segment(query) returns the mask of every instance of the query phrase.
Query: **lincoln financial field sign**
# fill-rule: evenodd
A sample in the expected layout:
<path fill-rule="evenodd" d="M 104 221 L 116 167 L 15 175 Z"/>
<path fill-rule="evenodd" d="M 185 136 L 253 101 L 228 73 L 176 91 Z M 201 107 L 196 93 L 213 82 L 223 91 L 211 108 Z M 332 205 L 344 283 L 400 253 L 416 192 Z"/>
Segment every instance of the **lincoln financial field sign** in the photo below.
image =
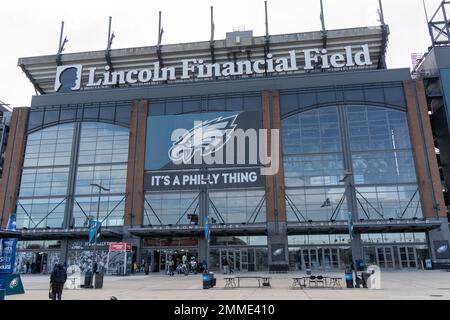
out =
<path fill-rule="evenodd" d="M 329 54 L 327 49 L 308 49 L 300 51 L 305 61 L 303 66 L 298 66 L 298 52 L 294 50 L 289 51 L 289 56 L 281 57 L 275 57 L 270 53 L 263 59 L 252 61 L 248 60 L 220 63 L 206 63 L 201 59 L 182 59 L 178 67 L 161 67 L 159 62 L 152 63 L 148 68 L 119 71 L 112 71 L 109 66 L 105 66 L 102 71 L 95 67 L 87 67 L 88 79 L 87 83 L 82 83 L 83 65 L 67 65 L 58 67 L 55 82 L 55 92 L 77 91 L 83 88 L 117 85 L 126 85 L 147 84 L 151 82 L 156 82 L 174 80 L 182 80 L 237 76 L 270 73 L 296 72 L 302 69 L 306 71 L 313 70 L 320 60 L 321 69 L 332 69 L 350 67 L 365 67 L 373 64 L 370 57 L 369 45 L 365 44 L 356 48 L 349 46 L 343 47 L 342 53 Z"/>
<path fill-rule="evenodd" d="M 279 130 L 269 130 L 261 129 L 261 112 L 211 112 L 207 113 L 148 117 L 148 122 L 145 171 L 147 171 L 145 181 L 146 188 L 153 190 L 195 189 L 202 185 L 207 178 L 214 188 L 242 187 L 251 187 L 262 186 L 262 176 L 277 174 L 279 167 Z M 207 166 L 208 172 L 204 171 Z"/>

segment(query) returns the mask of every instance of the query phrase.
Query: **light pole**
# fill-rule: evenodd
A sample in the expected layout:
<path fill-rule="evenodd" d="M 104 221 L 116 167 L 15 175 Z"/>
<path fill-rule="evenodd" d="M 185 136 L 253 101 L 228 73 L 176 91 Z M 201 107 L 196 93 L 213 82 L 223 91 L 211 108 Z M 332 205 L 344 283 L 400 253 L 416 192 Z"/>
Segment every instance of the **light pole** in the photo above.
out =
<path fill-rule="evenodd" d="M 101 194 L 102 190 L 106 191 L 110 191 L 110 189 L 106 188 L 101 185 L 102 182 L 100 180 L 100 184 L 90 184 L 91 186 L 96 187 L 99 189 L 98 196 L 98 202 L 97 209 L 96 222 L 94 236 L 94 244 L 93 253 L 92 268 L 92 272 L 94 272 L 94 264 L 97 263 L 96 251 L 97 243 L 97 226 L 99 222 L 99 214 L 100 208 Z"/>

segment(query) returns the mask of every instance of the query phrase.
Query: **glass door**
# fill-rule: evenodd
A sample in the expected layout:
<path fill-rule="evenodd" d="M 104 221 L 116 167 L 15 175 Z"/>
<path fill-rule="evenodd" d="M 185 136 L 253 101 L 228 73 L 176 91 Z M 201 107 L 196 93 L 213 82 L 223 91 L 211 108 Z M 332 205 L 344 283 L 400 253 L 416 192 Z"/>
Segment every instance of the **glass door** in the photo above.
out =
<path fill-rule="evenodd" d="M 386 247 L 384 248 L 385 252 L 386 262 L 387 268 L 393 269 L 395 267 L 393 253 L 393 248 L 391 247 Z"/>
<path fill-rule="evenodd" d="M 249 272 L 253 272 L 257 270 L 256 265 L 256 250 L 254 249 L 248 249 L 247 251 L 246 249 L 248 260 L 248 270 Z"/>
<path fill-rule="evenodd" d="M 400 246 L 402 247 L 398 247 L 398 251 L 400 259 L 400 264 L 401 268 L 417 268 L 417 257 L 416 252 L 414 247 L 406 246 Z"/>
<path fill-rule="evenodd" d="M 333 269 L 340 269 L 339 248 L 332 248 L 331 251 L 332 261 L 332 265 Z"/>
<path fill-rule="evenodd" d="M 332 261 L 331 248 L 324 248 L 323 251 L 323 267 L 327 269 L 332 269 Z"/>
<path fill-rule="evenodd" d="M 319 267 L 319 263 L 318 250 L 316 249 L 310 249 L 310 256 L 311 268 L 313 269 L 317 269 Z"/>
<path fill-rule="evenodd" d="M 395 266 L 393 254 L 393 248 L 391 247 L 377 247 L 377 256 L 378 264 L 380 268 L 384 268 L 393 269 Z"/>
<path fill-rule="evenodd" d="M 240 249 L 241 265 L 241 271 L 244 272 L 248 272 L 248 250 L 246 249 L 242 249 L 241 251 Z"/>
<path fill-rule="evenodd" d="M 308 249 L 304 249 L 303 251 L 302 249 L 302 255 L 303 265 L 304 269 L 311 269 L 311 267 L 309 255 L 309 251 Z"/>
<path fill-rule="evenodd" d="M 235 264 L 235 269 L 234 267 L 235 272 L 240 272 L 241 270 L 241 251 L 239 250 L 232 250 L 234 254 L 235 260 L 234 258 Z"/>

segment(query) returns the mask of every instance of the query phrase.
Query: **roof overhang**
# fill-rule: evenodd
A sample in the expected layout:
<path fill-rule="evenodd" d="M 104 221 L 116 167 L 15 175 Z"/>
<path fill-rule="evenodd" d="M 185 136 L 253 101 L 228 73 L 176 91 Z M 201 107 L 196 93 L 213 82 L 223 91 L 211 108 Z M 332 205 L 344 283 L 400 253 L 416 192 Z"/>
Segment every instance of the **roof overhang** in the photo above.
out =
<path fill-rule="evenodd" d="M 20 232 L 20 240 L 51 240 L 74 239 L 89 239 L 89 228 L 76 228 L 74 229 L 44 229 L 22 230 Z M 122 227 L 117 228 L 102 228 L 101 232 L 101 236 L 107 238 L 113 238 L 122 239 Z"/>
<path fill-rule="evenodd" d="M 375 220 L 354 222 L 353 227 L 354 232 L 363 233 L 395 233 L 424 232 L 439 228 L 442 224 L 442 222 L 438 220 L 420 219 L 415 219 L 407 220 L 403 219 L 399 220 L 392 219 L 390 220 Z M 329 234 L 348 234 L 349 230 L 347 221 L 336 221 L 332 222 L 310 222 L 288 223 L 288 234 L 314 234 L 318 235 Z"/>
<path fill-rule="evenodd" d="M 204 234 L 204 228 L 194 224 L 189 225 L 150 226 L 139 228 L 132 228 L 127 230 L 133 235 L 142 237 L 165 236 L 198 236 Z M 211 234 L 215 236 L 242 235 L 242 236 L 249 235 L 259 235 L 267 233 L 267 225 L 264 223 L 249 224 L 243 223 L 238 224 L 212 224 L 209 226 Z"/>
<path fill-rule="evenodd" d="M 386 36 L 386 29 L 380 26 L 327 30 L 327 49 L 329 54 L 342 53 L 344 46 L 351 46 L 356 47 L 367 44 L 370 50 L 371 59 L 373 64 L 366 68 L 373 69 L 379 68 L 379 63 L 385 53 L 387 45 Z M 58 54 L 44 56 L 24 58 L 19 59 L 18 64 L 39 93 L 44 94 L 54 93 Z M 276 35 L 270 35 L 270 52 L 275 57 L 288 56 L 291 50 L 319 49 L 323 48 L 323 31 Z M 147 68 L 152 64 L 158 62 L 158 46 L 141 47 L 110 50 L 110 56 L 111 62 L 114 67 L 114 71 L 122 71 Z M 182 59 L 202 59 L 205 63 L 213 63 L 210 48 L 210 41 L 199 42 L 167 45 L 161 46 L 161 53 L 164 58 L 164 67 L 178 67 Z M 237 60 L 246 60 L 249 55 L 251 60 L 264 59 L 266 40 L 265 36 L 252 38 L 251 45 L 231 46 L 224 40 L 216 40 L 214 44 L 215 51 L 214 58 L 215 62 L 222 63 L 229 61 L 231 56 L 236 55 Z M 107 63 L 104 50 L 98 51 L 64 54 L 60 56 L 62 65 L 71 65 L 80 64 L 84 66 L 82 76 L 82 83 L 88 83 L 89 72 L 87 68 L 97 67 L 96 75 L 102 73 Z M 304 57 L 300 53 L 297 57 L 299 65 L 304 65 Z M 297 72 L 302 73 L 304 69 Z"/>
<path fill-rule="evenodd" d="M 0 230 L 0 239 L 5 238 L 20 238 L 21 234 L 21 232 L 19 231 L 14 231 Z"/>

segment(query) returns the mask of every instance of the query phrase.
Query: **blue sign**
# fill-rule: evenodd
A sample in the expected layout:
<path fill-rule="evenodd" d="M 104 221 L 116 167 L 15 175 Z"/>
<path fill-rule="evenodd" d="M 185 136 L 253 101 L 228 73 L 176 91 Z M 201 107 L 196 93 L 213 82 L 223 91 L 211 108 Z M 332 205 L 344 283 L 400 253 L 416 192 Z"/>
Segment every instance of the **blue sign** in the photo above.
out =
<path fill-rule="evenodd" d="M 89 225 L 89 243 L 93 243 L 97 241 L 100 236 L 101 228 L 101 222 L 99 221 L 94 220 L 90 220 Z"/>
<path fill-rule="evenodd" d="M 13 273 L 14 269 L 15 260 L 16 252 L 17 239 L 14 238 L 10 239 L 2 239 L 0 245 L 1 252 L 0 253 L 0 274 L 9 274 Z M 16 215 L 11 213 L 6 230 L 9 231 L 16 231 Z"/>
<path fill-rule="evenodd" d="M 349 212 L 347 216 L 348 222 L 348 230 L 350 237 L 353 237 L 353 221 L 352 214 Z"/>
<path fill-rule="evenodd" d="M 205 240 L 209 241 L 209 223 L 208 219 L 209 220 L 207 216 L 205 216 L 204 219 L 204 228 Z"/>

